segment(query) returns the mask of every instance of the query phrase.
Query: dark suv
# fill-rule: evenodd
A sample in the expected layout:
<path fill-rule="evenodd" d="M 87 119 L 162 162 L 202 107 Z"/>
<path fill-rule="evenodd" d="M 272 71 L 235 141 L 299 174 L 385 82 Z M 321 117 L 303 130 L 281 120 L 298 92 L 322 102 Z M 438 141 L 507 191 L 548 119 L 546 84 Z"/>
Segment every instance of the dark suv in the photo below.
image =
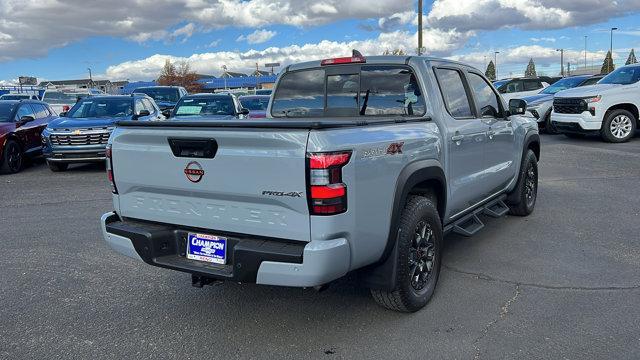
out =
<path fill-rule="evenodd" d="M 78 102 L 62 117 L 51 122 L 42 134 L 43 151 L 50 169 L 55 172 L 66 170 L 71 163 L 103 162 L 105 158 L 105 153 L 107 142 L 116 122 L 122 120 L 134 120 L 143 121 L 165 119 L 158 107 L 151 98 L 143 94 L 133 94 L 129 96 L 122 95 L 114 96 L 96 96 L 83 99 Z"/>
<path fill-rule="evenodd" d="M 188 93 L 184 87 L 172 86 L 153 86 L 149 87 L 144 87 L 138 88 L 132 93 L 140 93 L 145 94 L 153 98 L 163 113 L 167 116 L 170 112 L 175 106 L 178 101 L 184 96 L 188 94 Z"/>
<path fill-rule="evenodd" d="M 0 103 L 0 172 L 5 173 L 16 173 L 21 170 L 25 156 L 30 157 L 40 156 L 42 148 L 40 137 L 42 132 L 50 121 L 56 118 L 55 114 L 47 103 L 35 100 L 2 100 Z"/>

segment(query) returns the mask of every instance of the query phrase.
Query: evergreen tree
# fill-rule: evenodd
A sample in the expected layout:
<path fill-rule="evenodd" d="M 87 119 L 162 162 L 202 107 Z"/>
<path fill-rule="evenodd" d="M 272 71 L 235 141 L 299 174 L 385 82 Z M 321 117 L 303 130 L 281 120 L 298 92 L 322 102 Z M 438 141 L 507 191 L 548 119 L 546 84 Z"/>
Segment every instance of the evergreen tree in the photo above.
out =
<path fill-rule="evenodd" d="M 631 49 L 630 53 L 626 62 L 625 65 L 628 65 L 637 63 L 637 60 L 635 54 L 634 49 Z"/>
<path fill-rule="evenodd" d="M 529 62 L 525 71 L 525 77 L 537 77 L 536 69 L 535 64 L 532 58 L 531 58 Z"/>
<path fill-rule="evenodd" d="M 608 51 L 602 66 L 601 69 L 601 74 L 607 74 L 614 70 L 615 66 L 613 62 L 611 51 Z"/>
<path fill-rule="evenodd" d="M 493 61 L 490 61 L 486 68 L 485 75 L 489 80 L 493 81 L 497 80 L 496 79 L 495 65 Z"/>

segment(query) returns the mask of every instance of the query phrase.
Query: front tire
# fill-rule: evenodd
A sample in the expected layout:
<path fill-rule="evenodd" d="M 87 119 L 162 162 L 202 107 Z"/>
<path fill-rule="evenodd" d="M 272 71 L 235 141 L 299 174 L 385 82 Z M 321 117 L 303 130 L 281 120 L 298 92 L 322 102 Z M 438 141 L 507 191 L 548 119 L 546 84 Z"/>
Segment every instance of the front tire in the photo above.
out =
<path fill-rule="evenodd" d="M 551 119 L 551 111 L 548 111 L 546 115 L 544 120 L 545 124 L 545 132 L 550 135 L 554 135 L 558 134 L 558 131 L 556 127 L 552 124 Z"/>
<path fill-rule="evenodd" d="M 21 146 L 16 141 L 12 140 L 8 140 L 5 144 L 3 152 L 2 164 L 0 167 L 0 173 L 9 174 L 14 174 L 19 172 L 22 168 L 24 160 L 24 155 Z"/>
<path fill-rule="evenodd" d="M 56 172 L 63 172 L 67 170 L 68 168 L 68 164 L 65 163 L 61 163 L 47 162 L 47 164 L 51 171 Z"/>
<path fill-rule="evenodd" d="M 608 112 L 608 113 L 600 131 L 602 139 L 607 142 L 616 143 L 627 142 L 632 138 L 635 132 L 637 119 L 635 117 L 631 112 L 620 109 Z"/>
<path fill-rule="evenodd" d="M 396 285 L 394 290 L 388 291 L 372 289 L 371 293 L 375 301 L 380 305 L 388 309 L 403 312 L 416 312 L 425 306 L 434 294 L 440 271 L 442 251 L 442 227 L 435 203 L 432 199 L 421 196 L 410 196 L 401 215 L 397 239 L 397 250 Z"/>
<path fill-rule="evenodd" d="M 507 202 L 511 215 L 522 216 L 529 216 L 534 210 L 537 197 L 538 181 L 538 169 L 537 158 L 532 150 L 528 150 L 523 160 L 515 189 L 508 195 Z"/>

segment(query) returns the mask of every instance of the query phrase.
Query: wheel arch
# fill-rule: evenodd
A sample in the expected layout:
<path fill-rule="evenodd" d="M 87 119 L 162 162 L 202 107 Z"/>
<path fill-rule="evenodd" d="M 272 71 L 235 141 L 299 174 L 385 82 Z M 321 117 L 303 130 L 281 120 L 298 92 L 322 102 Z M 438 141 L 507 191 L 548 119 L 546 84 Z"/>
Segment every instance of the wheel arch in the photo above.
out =
<path fill-rule="evenodd" d="M 523 145 L 523 151 L 521 161 L 523 160 L 525 155 L 528 150 L 532 150 L 534 153 L 538 161 L 540 161 L 541 151 L 540 141 L 540 137 L 537 131 L 529 131 L 525 137 Z"/>
<path fill-rule="evenodd" d="M 640 115 L 639 111 L 638 106 L 632 103 L 619 103 L 621 104 L 616 104 L 609 107 L 605 113 L 605 114 L 611 111 L 618 110 L 625 110 L 631 112 L 635 118 L 636 122 L 640 122 Z"/>
<path fill-rule="evenodd" d="M 360 270 L 361 280 L 364 285 L 370 288 L 391 290 L 395 288 L 396 283 L 395 272 L 397 265 L 397 248 L 398 228 L 401 214 L 408 197 L 412 195 L 434 196 L 441 222 L 443 222 L 446 210 L 447 198 L 447 186 L 445 174 L 441 163 L 437 160 L 430 159 L 412 162 L 403 169 L 397 179 L 392 208 L 391 219 L 385 248 L 381 257 L 377 262 Z"/>

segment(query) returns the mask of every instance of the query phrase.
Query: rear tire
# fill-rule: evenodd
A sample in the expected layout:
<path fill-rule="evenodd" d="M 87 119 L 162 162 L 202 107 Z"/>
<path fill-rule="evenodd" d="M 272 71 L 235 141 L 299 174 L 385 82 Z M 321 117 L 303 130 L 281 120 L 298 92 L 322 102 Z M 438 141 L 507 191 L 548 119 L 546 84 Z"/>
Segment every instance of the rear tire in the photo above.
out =
<path fill-rule="evenodd" d="M 388 291 L 372 289 L 371 293 L 375 301 L 380 305 L 391 310 L 403 312 L 415 312 L 424 307 L 433 296 L 440 272 L 442 248 L 442 227 L 440 219 L 435 203 L 432 199 L 421 196 L 410 196 L 401 215 L 397 239 L 397 250 L 396 285 L 394 290 Z"/>
<path fill-rule="evenodd" d="M 608 112 L 604 121 L 603 122 L 600 132 L 602 139 L 607 142 L 615 143 L 628 142 L 634 135 L 636 128 L 637 119 L 635 117 L 632 113 L 626 110 L 619 109 Z"/>
<path fill-rule="evenodd" d="M 63 172 L 67 170 L 68 168 L 68 164 L 65 163 L 61 163 L 47 162 L 47 164 L 51 171 L 56 172 Z"/>
<path fill-rule="evenodd" d="M 508 195 L 507 204 L 510 210 L 509 212 L 511 215 L 522 216 L 529 216 L 534 210 L 537 197 L 538 181 L 538 169 L 537 158 L 532 150 L 528 150 L 523 160 L 515 189 Z"/>
<path fill-rule="evenodd" d="M 24 161 L 24 155 L 21 148 L 20 144 L 13 140 L 8 140 L 5 144 L 2 157 L 2 162 L 0 168 L 0 173 L 9 174 L 13 174 L 17 173 L 22 169 Z"/>

